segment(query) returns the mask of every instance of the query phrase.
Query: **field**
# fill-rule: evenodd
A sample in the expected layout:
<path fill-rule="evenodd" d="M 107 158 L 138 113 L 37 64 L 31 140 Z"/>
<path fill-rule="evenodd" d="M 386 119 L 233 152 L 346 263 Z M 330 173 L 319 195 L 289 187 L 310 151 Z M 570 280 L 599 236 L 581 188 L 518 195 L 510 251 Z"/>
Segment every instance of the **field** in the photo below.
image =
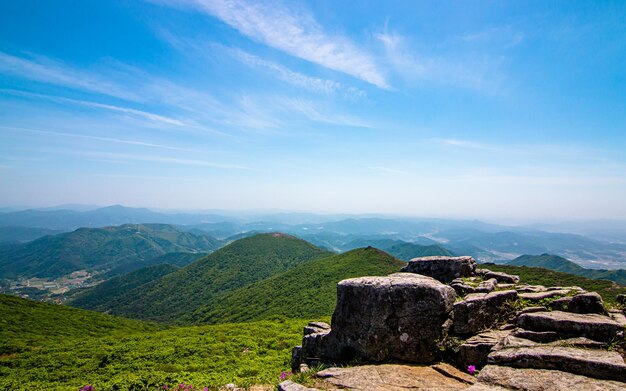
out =
<path fill-rule="evenodd" d="M 204 326 L 162 328 L 149 324 L 76 309 L 32 302 L 7 296 L 0 296 L 1 312 L 4 318 L 0 332 L 2 351 L 0 355 L 0 390 L 77 390 L 86 385 L 93 385 L 96 391 L 125 390 L 155 390 L 182 383 L 191 384 L 201 391 L 205 387 L 215 389 L 232 382 L 240 386 L 259 384 L 276 385 L 282 371 L 288 371 L 292 347 L 300 343 L 305 320 L 287 320 L 279 318 L 258 322 Z M 60 311 L 64 313 L 57 318 L 62 323 L 49 322 L 44 325 L 31 322 Z M 28 329 L 29 333 L 19 332 Z"/>

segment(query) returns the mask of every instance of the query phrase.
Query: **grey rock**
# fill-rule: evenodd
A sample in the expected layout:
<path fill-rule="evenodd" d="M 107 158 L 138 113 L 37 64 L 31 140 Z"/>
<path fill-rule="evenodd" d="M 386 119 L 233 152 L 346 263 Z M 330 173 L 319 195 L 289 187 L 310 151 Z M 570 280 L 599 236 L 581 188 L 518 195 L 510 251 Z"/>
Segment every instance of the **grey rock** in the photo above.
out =
<path fill-rule="evenodd" d="M 579 391 L 624 391 L 626 387 L 625 383 L 614 381 L 600 380 L 556 370 L 535 369 L 525 368 L 514 368 L 503 366 L 488 365 L 480 371 L 478 378 L 479 382 L 466 390 L 473 391 L 497 389 L 510 389 L 528 391 L 564 390 Z M 480 389 L 481 386 L 488 387 Z"/>
<path fill-rule="evenodd" d="M 553 369 L 590 377 L 607 380 L 626 381 L 626 365 L 622 357 L 616 352 L 553 346 L 535 346 L 531 347 L 509 348 L 492 352 L 488 357 L 488 364 L 520 368 Z"/>
<path fill-rule="evenodd" d="M 605 342 L 610 341 L 616 338 L 619 332 L 623 330 L 623 326 L 614 320 L 607 316 L 595 314 L 580 314 L 558 311 L 542 312 L 524 314 L 519 317 L 517 323 L 518 327 L 528 330 L 535 331 L 552 331 L 558 333 L 562 338 L 575 337 L 584 337 L 599 341 Z"/>
<path fill-rule="evenodd" d="M 492 278 L 482 282 L 475 288 L 475 292 L 478 293 L 488 293 L 494 291 L 496 288 L 498 283 L 496 279 Z"/>
<path fill-rule="evenodd" d="M 554 290 L 552 291 L 533 292 L 525 293 L 520 293 L 519 296 L 521 298 L 533 302 L 538 302 L 545 299 L 558 297 L 566 295 L 571 291 L 567 290 Z"/>
<path fill-rule="evenodd" d="M 319 350 L 323 359 L 329 362 L 346 362 L 357 359 L 373 362 L 381 362 L 387 360 L 400 360 L 419 363 L 429 363 L 435 360 L 437 353 L 436 341 L 441 337 L 442 326 L 451 312 L 456 295 L 453 289 L 432 278 L 408 273 L 397 273 L 386 277 L 360 277 L 341 281 L 337 287 L 337 303 L 332 320 L 332 330 L 322 342 Z"/>
<path fill-rule="evenodd" d="M 499 291 L 486 294 L 482 293 L 469 294 L 465 299 L 454 304 L 454 324 L 453 329 L 455 333 L 463 335 L 474 334 L 482 330 L 489 329 L 507 313 L 508 309 L 508 303 L 517 298 L 517 292 L 512 289 L 507 291 Z"/>
<path fill-rule="evenodd" d="M 504 290 L 515 289 L 516 285 L 517 284 L 511 283 L 498 283 L 497 288 L 499 288 Z"/>
<path fill-rule="evenodd" d="M 475 293 L 476 289 L 473 287 L 467 284 L 461 283 L 451 283 L 450 285 L 455 291 L 458 296 L 463 296 L 470 293 Z"/>
<path fill-rule="evenodd" d="M 548 291 L 546 287 L 541 285 L 533 285 L 524 284 L 517 286 L 515 289 L 520 293 L 532 293 Z"/>
<path fill-rule="evenodd" d="M 302 363 L 302 346 L 295 346 L 296 347 L 292 348 L 291 365 L 292 372 L 298 372 Z"/>
<path fill-rule="evenodd" d="M 620 294 L 616 295 L 616 302 L 619 304 L 626 304 L 626 294 Z"/>
<path fill-rule="evenodd" d="M 521 338 L 539 343 L 546 343 L 556 341 L 562 338 L 561 337 L 560 334 L 554 331 L 534 331 L 526 330 L 518 328 L 511 334 L 516 337 Z"/>
<path fill-rule="evenodd" d="M 550 304 L 550 308 L 554 310 L 559 310 L 576 313 L 589 313 L 604 314 L 605 312 L 603 300 L 599 294 L 595 292 L 591 292 L 587 293 L 583 293 L 554 300 Z"/>
<path fill-rule="evenodd" d="M 613 310 L 609 311 L 609 317 L 616 322 L 626 329 L 626 316 L 623 311 L 617 310 Z"/>
<path fill-rule="evenodd" d="M 304 327 L 304 335 L 305 335 L 322 332 L 325 331 L 330 330 L 330 325 L 324 322 L 309 322 L 309 324 L 308 325 Z"/>
<path fill-rule="evenodd" d="M 278 386 L 278 391 L 322 391 L 316 388 L 311 388 L 303 386 L 290 380 L 288 380 L 281 382 Z"/>
<path fill-rule="evenodd" d="M 383 364 L 381 365 L 370 365 L 342 368 L 330 368 L 319 372 L 315 375 L 333 386 L 343 389 L 354 390 L 381 391 L 400 391 L 413 390 L 417 391 L 446 390 L 459 390 L 466 389 L 475 379 L 446 364 L 431 366 L 415 366 L 391 364 Z"/>
<path fill-rule="evenodd" d="M 528 307 L 524 308 L 516 313 L 516 316 L 520 316 L 521 314 L 528 313 L 540 312 L 544 312 L 548 310 L 545 306 L 535 306 L 531 307 Z"/>
<path fill-rule="evenodd" d="M 498 283 L 511 283 L 516 284 L 520 282 L 520 280 L 519 276 L 515 275 L 511 275 L 501 272 L 497 272 L 487 271 L 489 272 L 483 274 L 483 277 L 487 279 L 491 279 L 492 278 L 496 279 Z"/>
<path fill-rule="evenodd" d="M 477 263 L 473 258 L 468 256 L 458 257 L 435 256 L 425 257 L 415 258 L 409 261 L 400 271 L 420 274 L 432 277 L 444 283 L 449 283 L 453 280 L 460 277 L 469 277 L 475 275 Z"/>
<path fill-rule="evenodd" d="M 463 369 L 470 365 L 474 365 L 476 368 L 480 368 L 487 364 L 487 356 L 488 356 L 492 348 L 496 345 L 503 339 L 510 334 L 510 331 L 495 331 L 493 330 L 481 333 L 474 336 L 465 341 L 459 348 L 458 357 L 458 361 Z"/>

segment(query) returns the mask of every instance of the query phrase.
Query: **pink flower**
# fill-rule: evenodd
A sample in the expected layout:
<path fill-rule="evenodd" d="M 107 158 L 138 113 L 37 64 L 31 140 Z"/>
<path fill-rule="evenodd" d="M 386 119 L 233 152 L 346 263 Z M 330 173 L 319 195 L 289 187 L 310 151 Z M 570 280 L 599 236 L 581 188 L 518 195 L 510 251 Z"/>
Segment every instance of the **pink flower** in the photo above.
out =
<path fill-rule="evenodd" d="M 473 365 L 469 365 L 467 368 L 468 373 L 471 375 L 473 375 L 475 373 L 476 369 L 477 368 Z"/>

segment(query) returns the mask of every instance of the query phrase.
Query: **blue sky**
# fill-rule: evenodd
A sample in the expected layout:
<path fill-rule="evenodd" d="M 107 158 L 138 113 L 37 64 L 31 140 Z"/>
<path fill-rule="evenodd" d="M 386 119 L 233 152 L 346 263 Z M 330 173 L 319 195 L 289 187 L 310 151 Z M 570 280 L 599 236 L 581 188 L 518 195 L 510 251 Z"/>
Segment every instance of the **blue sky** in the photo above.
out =
<path fill-rule="evenodd" d="M 264 209 L 483 218 L 494 220 L 626 218 L 626 2 L 551 1 L 427 2 L 414 1 L 344 2 L 166 0 L 144 1 L 20 1 L 0 1 L 0 205 L 110 204 L 167 208 Z"/>

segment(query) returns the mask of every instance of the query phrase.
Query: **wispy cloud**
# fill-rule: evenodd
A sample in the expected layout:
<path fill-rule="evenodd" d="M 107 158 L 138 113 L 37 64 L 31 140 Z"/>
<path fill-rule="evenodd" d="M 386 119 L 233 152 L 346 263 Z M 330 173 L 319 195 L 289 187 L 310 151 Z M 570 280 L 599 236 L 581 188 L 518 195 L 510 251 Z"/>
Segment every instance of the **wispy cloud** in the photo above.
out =
<path fill-rule="evenodd" d="M 36 81 L 54 84 L 124 99 L 137 101 L 142 99 L 137 94 L 121 86 L 117 83 L 113 83 L 92 73 L 79 69 L 71 67 L 64 63 L 40 56 L 34 56 L 31 58 L 22 58 L 11 55 L 4 52 L 0 52 L 0 73 L 7 74 Z"/>
<path fill-rule="evenodd" d="M 494 92 L 500 80 L 498 69 L 501 59 L 488 56 L 479 56 L 475 55 L 465 58 L 455 54 L 438 55 L 426 54 L 420 54 L 410 43 L 408 37 L 399 34 L 391 33 L 385 31 L 374 35 L 384 46 L 386 55 L 391 67 L 404 80 L 410 82 L 435 82 L 439 84 L 449 84 L 490 93 Z"/>
<path fill-rule="evenodd" d="M 239 49 L 232 49 L 231 52 L 236 58 L 247 65 L 265 70 L 273 76 L 290 84 L 315 92 L 329 94 L 335 94 L 340 92 L 347 96 L 354 98 L 362 98 L 366 96 L 363 91 L 353 87 L 347 87 L 338 82 L 331 80 L 313 77 L 292 70 L 280 64 L 266 60 L 254 55 Z"/>
<path fill-rule="evenodd" d="M 95 108 L 118 112 L 143 118 L 155 122 L 161 123 L 167 125 L 172 125 L 182 127 L 190 127 L 192 125 L 176 119 L 161 115 L 131 108 L 90 101 L 80 100 L 50 95 L 39 94 L 23 91 L 8 89 L 0 89 L 0 93 L 22 96 L 60 103 L 70 103 Z"/>
<path fill-rule="evenodd" d="M 115 138 L 81 134 L 42 130 L 8 126 L 0 126 L 1 130 L 2 129 L 24 133 L 29 133 L 65 137 L 90 140 L 100 141 L 123 144 L 155 148 L 182 151 L 191 151 L 190 149 L 170 146 L 166 145 L 150 143 L 142 141 Z"/>
<path fill-rule="evenodd" d="M 352 127 L 369 128 L 373 128 L 373 125 L 367 122 L 349 115 L 341 114 L 319 107 L 312 101 L 300 98 L 284 97 L 275 97 L 271 99 L 275 103 L 275 107 L 280 110 L 301 115 L 313 122 Z"/>
<path fill-rule="evenodd" d="M 379 68 L 373 57 L 345 36 L 327 33 L 306 9 L 292 9 L 278 2 L 257 2 L 241 0 L 157 0 L 157 2 L 176 6 L 185 5 L 193 7 L 218 18 L 239 31 L 243 35 L 294 56 L 352 76 L 384 89 L 389 88 L 383 72 Z"/>
<path fill-rule="evenodd" d="M 449 147 L 461 148 L 470 149 L 492 151 L 498 151 L 503 149 L 497 146 L 482 143 L 468 140 L 454 139 L 437 138 L 433 138 L 430 140 L 442 146 Z"/>

